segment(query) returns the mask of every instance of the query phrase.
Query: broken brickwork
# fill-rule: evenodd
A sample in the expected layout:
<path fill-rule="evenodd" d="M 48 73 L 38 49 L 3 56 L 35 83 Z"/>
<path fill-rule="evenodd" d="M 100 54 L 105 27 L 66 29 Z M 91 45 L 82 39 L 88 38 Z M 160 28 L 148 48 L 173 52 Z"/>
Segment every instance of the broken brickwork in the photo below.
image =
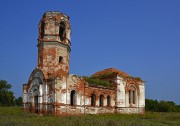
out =
<path fill-rule="evenodd" d="M 134 78 L 123 72 L 113 68 L 106 69 L 98 72 L 94 74 L 90 77 L 79 77 L 75 75 L 69 73 L 69 66 L 71 46 L 71 41 L 70 37 L 71 33 L 71 28 L 69 20 L 69 17 L 62 13 L 56 12 L 45 12 L 38 26 L 39 30 L 38 43 L 37 45 L 38 49 L 38 64 L 35 70 L 31 74 L 27 84 L 23 84 L 23 104 L 24 110 L 30 111 L 35 113 L 44 114 L 52 114 L 59 115 L 76 114 L 74 115 L 83 114 L 113 113 L 144 113 L 145 101 L 145 87 L 144 82 L 139 78 Z"/>

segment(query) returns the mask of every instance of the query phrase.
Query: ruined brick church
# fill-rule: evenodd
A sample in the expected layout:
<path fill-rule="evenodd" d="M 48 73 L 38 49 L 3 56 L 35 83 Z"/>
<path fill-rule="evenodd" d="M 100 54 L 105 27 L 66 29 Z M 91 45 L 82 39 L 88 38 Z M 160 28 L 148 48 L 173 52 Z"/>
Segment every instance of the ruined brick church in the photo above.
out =
<path fill-rule="evenodd" d="M 66 115 L 67 114 L 88 114 L 111 113 L 144 113 L 145 109 L 145 82 L 141 78 L 133 77 L 121 71 L 114 68 L 105 69 L 96 73 L 89 77 L 79 77 L 75 75 L 69 73 L 69 66 L 71 46 L 71 41 L 70 37 L 71 33 L 71 28 L 68 16 L 62 13 L 58 12 L 45 12 L 38 26 L 39 30 L 38 43 L 37 45 L 38 49 L 38 65 L 33 71 L 30 76 L 27 84 L 23 84 L 23 106 L 24 110 L 30 111 L 35 113 L 44 114 Z"/>

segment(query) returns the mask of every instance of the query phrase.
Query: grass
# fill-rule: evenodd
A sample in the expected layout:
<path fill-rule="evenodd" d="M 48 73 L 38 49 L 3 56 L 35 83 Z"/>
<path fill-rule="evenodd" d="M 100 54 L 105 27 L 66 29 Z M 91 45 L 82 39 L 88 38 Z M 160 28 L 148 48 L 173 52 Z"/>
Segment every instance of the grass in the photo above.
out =
<path fill-rule="evenodd" d="M 180 113 L 157 113 L 147 112 L 146 114 L 142 115 L 138 115 L 134 114 L 130 115 L 120 114 L 115 114 L 95 115 L 89 115 L 83 116 L 85 115 L 77 116 L 58 116 L 60 117 L 49 115 L 45 115 L 45 116 L 33 114 L 28 112 L 23 112 L 21 108 L 17 107 L 0 107 L 0 126 L 180 126 Z"/>
<path fill-rule="evenodd" d="M 85 81 L 86 81 L 90 84 L 101 85 L 99 86 L 111 87 L 109 88 L 113 87 L 113 84 L 107 81 L 99 79 L 100 78 L 90 77 L 84 77 Z"/>

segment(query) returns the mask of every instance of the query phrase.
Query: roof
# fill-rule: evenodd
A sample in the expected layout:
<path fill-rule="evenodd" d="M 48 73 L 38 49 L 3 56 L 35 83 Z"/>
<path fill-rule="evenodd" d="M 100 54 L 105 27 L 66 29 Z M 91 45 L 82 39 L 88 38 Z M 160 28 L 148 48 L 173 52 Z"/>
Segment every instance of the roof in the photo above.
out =
<path fill-rule="evenodd" d="M 113 73 L 118 75 L 121 76 L 125 77 L 129 77 L 130 76 L 126 73 L 114 68 L 107 68 L 109 69 L 102 70 L 97 72 L 92 75 L 93 76 L 100 76 L 101 75 Z"/>

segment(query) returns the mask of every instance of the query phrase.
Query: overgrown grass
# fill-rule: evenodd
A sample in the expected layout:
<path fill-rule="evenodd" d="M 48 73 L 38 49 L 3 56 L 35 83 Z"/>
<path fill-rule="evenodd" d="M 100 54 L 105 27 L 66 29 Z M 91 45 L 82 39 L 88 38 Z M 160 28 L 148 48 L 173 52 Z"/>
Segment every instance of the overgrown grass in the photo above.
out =
<path fill-rule="evenodd" d="M 143 115 L 139 115 L 133 114 L 134 115 L 115 114 L 95 115 L 89 115 L 83 116 L 85 115 L 77 116 L 59 116 L 45 115 L 47 116 L 38 115 L 27 112 L 23 112 L 21 108 L 15 107 L 0 107 L 0 126 L 51 126 L 180 126 L 180 113 L 151 113 L 149 112 Z"/>
<path fill-rule="evenodd" d="M 99 79 L 100 78 L 88 77 L 84 77 L 85 81 L 86 81 L 90 84 L 95 84 L 96 85 L 108 87 L 112 88 L 113 86 L 113 84 L 107 81 Z"/>

